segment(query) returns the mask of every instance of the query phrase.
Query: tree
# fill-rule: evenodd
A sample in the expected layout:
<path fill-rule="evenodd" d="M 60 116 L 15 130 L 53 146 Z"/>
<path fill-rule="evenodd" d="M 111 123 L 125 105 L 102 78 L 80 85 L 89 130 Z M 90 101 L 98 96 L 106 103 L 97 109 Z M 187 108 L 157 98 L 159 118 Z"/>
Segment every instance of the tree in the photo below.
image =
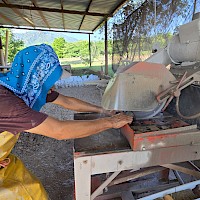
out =
<path fill-rule="evenodd" d="M 113 66 L 117 67 L 120 66 L 123 60 L 129 60 L 133 61 L 144 60 L 151 55 L 152 47 L 153 44 L 160 42 L 162 46 L 160 47 L 165 47 L 166 44 L 171 36 L 175 31 L 177 27 L 191 20 L 194 8 L 193 4 L 195 0 L 182 0 L 178 1 L 174 0 L 165 0 L 147 1 L 143 0 L 135 1 L 137 0 L 132 0 L 122 7 L 112 21 L 113 39 L 113 53 L 112 58 L 113 62 Z M 155 13 L 155 5 L 156 7 L 156 16 Z"/>
<path fill-rule="evenodd" d="M 15 56 L 18 52 L 24 48 L 24 42 L 21 40 L 16 40 L 13 38 L 13 34 L 11 32 L 12 38 L 11 36 L 9 44 L 8 57 L 8 61 L 11 62 L 12 62 Z"/>
<path fill-rule="evenodd" d="M 57 38 L 53 41 L 52 46 L 59 58 L 63 58 L 64 57 L 65 47 L 65 43 L 66 43 L 65 39 L 61 37 L 62 38 Z"/>
<path fill-rule="evenodd" d="M 18 51 L 22 50 L 24 47 L 24 42 L 21 40 L 17 40 L 13 37 L 13 33 L 9 30 L 8 30 L 9 32 L 9 38 L 8 53 L 8 61 L 10 64 L 13 60 Z M 5 51 L 6 35 L 6 31 L 7 29 L 0 29 L 0 35 L 2 39 L 3 47 L 4 51 Z"/>

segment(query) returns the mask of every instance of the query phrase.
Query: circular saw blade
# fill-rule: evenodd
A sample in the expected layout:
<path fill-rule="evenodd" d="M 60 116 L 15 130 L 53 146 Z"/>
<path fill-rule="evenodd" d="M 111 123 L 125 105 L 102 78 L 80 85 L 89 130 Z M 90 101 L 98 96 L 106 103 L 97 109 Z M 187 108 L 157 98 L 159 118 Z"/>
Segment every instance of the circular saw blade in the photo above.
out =
<path fill-rule="evenodd" d="M 144 119 L 151 118 L 159 113 L 165 105 L 166 101 L 159 103 L 157 99 L 157 95 L 158 95 L 163 91 L 167 89 L 173 85 L 172 82 L 176 81 L 176 79 L 170 71 L 163 65 L 154 63 L 140 62 L 125 70 L 117 74 L 110 80 L 108 85 L 104 93 L 102 100 L 102 105 L 105 109 L 112 110 L 129 112 L 133 112 L 137 119 Z"/>
<path fill-rule="evenodd" d="M 138 120 L 145 119 L 149 119 L 155 116 L 162 111 L 162 109 L 165 105 L 166 101 L 160 104 L 158 104 L 158 106 L 154 109 L 151 111 L 144 111 L 146 112 L 139 111 L 135 111 L 133 112 L 136 119 Z"/>

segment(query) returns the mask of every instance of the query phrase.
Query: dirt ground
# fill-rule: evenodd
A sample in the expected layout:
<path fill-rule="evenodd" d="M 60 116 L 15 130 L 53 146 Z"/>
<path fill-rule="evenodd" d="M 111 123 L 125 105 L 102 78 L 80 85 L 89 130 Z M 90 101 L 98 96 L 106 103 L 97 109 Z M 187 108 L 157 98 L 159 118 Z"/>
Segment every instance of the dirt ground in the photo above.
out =
<path fill-rule="evenodd" d="M 20 158 L 24 163 L 28 169 L 40 179 L 49 195 L 51 200 L 73 200 L 74 188 L 73 163 L 73 140 L 61 141 L 38 135 L 27 133 L 22 133 L 15 147 L 12 152 Z M 66 95 L 78 98 L 97 105 L 100 105 L 101 99 L 101 94 L 100 90 L 95 87 L 97 86 L 86 86 L 82 87 L 71 87 L 63 89 L 58 89 L 59 92 Z M 73 119 L 74 112 L 66 110 L 56 105 L 49 103 L 42 108 L 42 112 L 44 112 L 59 119 L 64 120 L 68 119 L 71 120 Z"/>

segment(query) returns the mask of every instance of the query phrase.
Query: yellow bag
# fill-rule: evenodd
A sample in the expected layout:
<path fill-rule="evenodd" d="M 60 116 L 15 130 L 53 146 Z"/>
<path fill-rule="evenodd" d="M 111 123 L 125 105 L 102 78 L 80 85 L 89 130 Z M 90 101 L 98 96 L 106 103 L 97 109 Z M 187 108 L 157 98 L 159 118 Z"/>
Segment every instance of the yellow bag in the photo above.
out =
<path fill-rule="evenodd" d="M 0 133 L 0 163 L 3 163 L 9 161 L 11 162 L 5 167 L 0 169 L 0 200 L 47 200 L 48 196 L 40 181 L 33 175 L 28 171 L 20 159 L 19 159 L 15 156 L 11 154 L 10 153 L 12 149 L 17 141 L 19 134 L 16 136 L 10 133 L 5 131 L 6 132 Z"/>
<path fill-rule="evenodd" d="M 4 160 L 10 153 L 12 149 L 16 143 L 18 139 L 20 134 L 16 135 L 13 135 L 12 133 L 5 131 L 1 133 L 0 134 L 0 161 Z"/>

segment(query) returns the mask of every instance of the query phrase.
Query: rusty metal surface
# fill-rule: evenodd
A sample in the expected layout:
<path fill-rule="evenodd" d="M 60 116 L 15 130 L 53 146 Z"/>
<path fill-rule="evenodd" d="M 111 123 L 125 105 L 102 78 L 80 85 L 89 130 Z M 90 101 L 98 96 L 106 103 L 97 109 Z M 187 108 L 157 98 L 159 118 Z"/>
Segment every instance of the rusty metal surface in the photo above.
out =
<path fill-rule="evenodd" d="M 156 131 L 161 131 L 165 130 L 169 131 L 169 129 L 173 129 L 176 128 L 189 126 L 189 124 L 181 120 L 170 115 L 159 115 L 159 117 L 151 118 L 153 119 L 143 120 L 139 120 L 133 121 L 133 122 L 130 126 L 134 131 L 135 134 L 151 132 Z"/>
<path fill-rule="evenodd" d="M 90 184 L 82 184 L 82 180 L 91 180 L 91 175 L 96 175 L 101 173 L 116 172 L 127 170 L 138 170 L 145 167 L 149 167 L 154 166 L 180 162 L 191 160 L 196 160 L 200 158 L 200 143 L 195 144 L 183 145 L 162 148 L 146 149 L 143 151 L 132 151 L 130 148 L 126 149 L 116 149 L 112 151 L 103 151 L 97 152 L 85 151 L 83 152 L 79 151 L 75 151 L 74 157 L 75 169 L 75 177 L 77 177 L 76 184 L 76 191 L 78 195 L 79 199 L 90 199 L 90 195 L 91 191 Z M 192 130 L 192 128 L 196 128 L 196 126 L 190 126 L 184 122 L 177 121 L 172 121 L 172 119 L 170 124 L 169 121 L 171 120 L 167 120 L 166 126 L 174 127 L 168 130 L 163 130 L 163 132 L 168 132 L 172 133 L 173 129 L 186 130 L 184 131 Z M 157 120 L 161 117 L 157 117 L 154 122 L 149 123 L 145 121 L 145 124 L 155 125 Z M 92 115 L 88 114 L 89 118 L 83 116 L 86 114 L 82 114 L 81 119 L 91 119 Z M 86 143 L 83 149 L 87 148 L 87 145 L 94 146 L 92 144 Z M 104 137 L 99 143 L 103 142 L 108 138 Z M 162 126 L 164 122 L 157 123 Z M 136 134 L 131 134 L 137 136 L 141 134 L 140 133 Z M 79 119 L 81 118 L 76 116 L 75 119 Z M 180 123 L 184 127 L 179 127 Z M 97 115 L 96 117 L 101 117 L 101 115 Z M 116 140 L 113 136 L 113 142 Z M 170 117 L 168 114 L 165 118 Z M 78 141 L 83 142 L 83 139 Z M 145 132 L 148 134 L 151 132 Z M 199 131 L 197 135 L 200 135 Z M 94 141 L 90 140 L 91 143 Z M 127 127 L 131 129 L 128 125 Z M 77 140 L 75 140 L 76 145 Z"/>
<path fill-rule="evenodd" d="M 109 153 L 110 152 L 127 150 L 142 151 L 152 149 L 171 147 L 185 145 L 195 145 L 200 144 L 200 132 L 196 125 L 190 125 L 183 121 L 168 114 L 160 115 L 148 120 L 138 120 L 134 122 L 130 125 L 127 125 L 120 129 L 110 129 L 102 132 L 98 134 L 83 138 L 75 139 L 74 142 L 74 153 L 88 154 L 92 153 L 93 154 Z M 105 115 L 94 113 L 78 113 L 74 115 L 74 120 L 90 120 L 105 117 Z"/>
<path fill-rule="evenodd" d="M 109 129 L 98 134 L 83 138 L 77 139 L 74 140 L 74 150 L 76 154 L 76 152 L 89 153 L 101 153 L 118 150 L 130 149 L 130 146 L 128 142 L 125 137 L 121 134 L 119 129 Z M 94 113 L 77 113 L 73 116 L 75 120 L 90 120 L 105 117 L 105 115 Z"/>
<path fill-rule="evenodd" d="M 167 115 L 169 116 L 160 116 L 157 118 L 146 120 L 139 120 L 134 122 L 129 126 L 127 125 L 121 129 L 121 133 L 122 132 L 129 142 L 133 150 L 142 150 L 162 148 L 178 146 L 187 145 L 195 145 L 200 144 L 200 131 L 197 127 L 197 125 L 190 125 L 183 121 L 177 118 Z"/>
<path fill-rule="evenodd" d="M 135 112 L 136 119 L 149 118 L 159 113 L 163 107 L 165 102 L 160 103 L 156 100 L 156 96 L 162 91 L 163 91 L 172 85 L 171 82 L 175 81 L 175 78 L 164 65 L 144 62 L 141 62 L 134 65 L 122 73 L 115 74 L 114 78 L 110 80 L 110 81 L 106 89 L 102 99 L 102 106 L 107 109 L 110 110 L 131 111 Z"/>

